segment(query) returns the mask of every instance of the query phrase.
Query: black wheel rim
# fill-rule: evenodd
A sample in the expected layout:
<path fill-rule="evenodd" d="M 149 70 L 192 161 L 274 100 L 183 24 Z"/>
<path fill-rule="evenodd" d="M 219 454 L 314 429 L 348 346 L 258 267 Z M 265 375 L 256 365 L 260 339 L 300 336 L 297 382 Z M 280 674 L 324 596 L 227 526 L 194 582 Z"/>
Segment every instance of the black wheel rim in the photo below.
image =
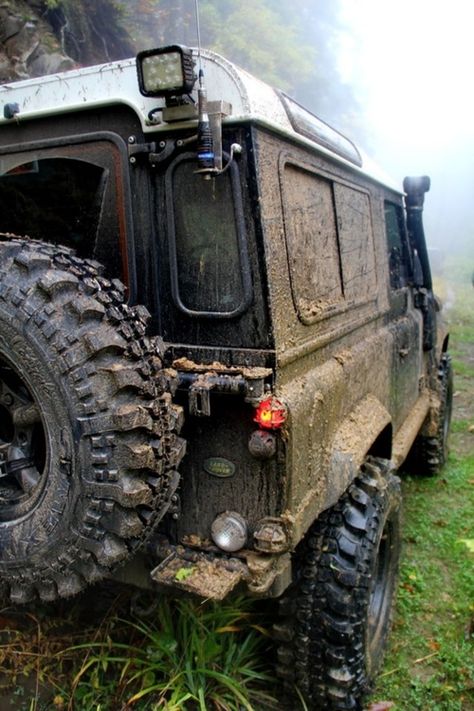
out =
<path fill-rule="evenodd" d="M 371 582 L 368 610 L 367 640 L 368 648 L 371 658 L 376 657 L 381 647 L 384 636 L 384 632 L 389 621 L 394 589 L 393 565 L 394 545 L 394 529 L 392 521 L 387 520 L 380 539 Z"/>
<path fill-rule="evenodd" d="M 447 456 L 449 434 L 452 412 L 453 389 L 452 377 L 448 370 L 446 378 L 447 380 L 444 407 L 444 414 L 442 426 L 443 430 L 442 434 L 443 438 L 443 452 L 445 460 Z"/>
<path fill-rule="evenodd" d="M 47 450 L 47 435 L 38 401 L 30 384 L 4 356 L 0 354 L 0 521 L 11 521 L 24 516 L 35 507 L 44 485 Z"/>

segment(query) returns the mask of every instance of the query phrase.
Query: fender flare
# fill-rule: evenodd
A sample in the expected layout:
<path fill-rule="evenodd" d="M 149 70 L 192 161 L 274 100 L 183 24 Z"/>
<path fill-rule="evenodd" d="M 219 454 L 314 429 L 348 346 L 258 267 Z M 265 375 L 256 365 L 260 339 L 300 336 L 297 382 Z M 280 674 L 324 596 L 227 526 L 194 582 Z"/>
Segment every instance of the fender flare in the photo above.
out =
<path fill-rule="evenodd" d="M 325 503 L 325 508 L 333 505 L 356 477 L 371 447 L 379 435 L 391 422 L 391 417 L 387 409 L 376 396 L 368 393 L 357 405 L 344 420 L 338 429 L 334 438 L 329 464 L 327 486 L 327 499 Z"/>

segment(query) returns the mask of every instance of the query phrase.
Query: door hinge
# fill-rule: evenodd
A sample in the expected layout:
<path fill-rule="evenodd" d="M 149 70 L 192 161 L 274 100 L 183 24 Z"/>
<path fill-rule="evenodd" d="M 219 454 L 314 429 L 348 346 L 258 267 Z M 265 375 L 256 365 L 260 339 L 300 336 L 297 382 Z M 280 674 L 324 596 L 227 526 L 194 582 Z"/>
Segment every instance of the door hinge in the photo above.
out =
<path fill-rule="evenodd" d="M 174 141 L 164 141 L 157 142 L 153 141 L 148 143 L 136 143 L 136 140 L 134 136 L 130 136 L 128 140 L 128 153 L 129 161 L 132 165 L 136 164 L 138 159 L 144 159 L 152 166 L 168 158 L 175 150 L 176 146 Z"/>

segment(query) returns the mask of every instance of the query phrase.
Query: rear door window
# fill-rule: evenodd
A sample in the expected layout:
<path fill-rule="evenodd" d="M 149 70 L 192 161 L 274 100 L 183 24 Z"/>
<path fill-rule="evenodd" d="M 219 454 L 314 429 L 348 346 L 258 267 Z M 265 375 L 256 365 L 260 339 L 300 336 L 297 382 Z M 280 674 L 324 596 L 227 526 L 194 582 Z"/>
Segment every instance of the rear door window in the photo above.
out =
<path fill-rule="evenodd" d="M 52 141 L 27 151 L 15 150 L 0 156 L 0 231 L 11 233 L 73 248 L 80 257 L 97 259 L 104 265 L 109 276 L 120 277 L 129 287 L 132 280 L 129 272 L 134 266 L 129 252 L 133 244 L 129 187 L 123 150 L 115 140 L 97 138 L 56 145 Z"/>
<path fill-rule="evenodd" d="M 90 256 L 94 251 L 94 246 L 103 203 L 107 175 L 103 168 L 83 161 L 60 158 L 46 158 L 18 165 L 0 176 L 0 222 L 3 231 L 10 232 L 20 235 L 26 234 L 40 240 L 58 243 L 75 248 L 80 256 Z"/>

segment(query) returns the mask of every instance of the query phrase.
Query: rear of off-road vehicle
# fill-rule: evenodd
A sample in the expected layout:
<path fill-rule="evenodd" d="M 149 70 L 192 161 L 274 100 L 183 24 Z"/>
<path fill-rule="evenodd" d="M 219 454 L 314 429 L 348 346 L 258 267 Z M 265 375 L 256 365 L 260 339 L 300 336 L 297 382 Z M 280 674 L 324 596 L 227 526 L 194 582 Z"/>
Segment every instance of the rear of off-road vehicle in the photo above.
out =
<path fill-rule="evenodd" d="M 199 91 L 195 87 L 192 51 L 177 46 L 145 53 L 133 60 L 0 87 L 0 302 L 0 581 L 5 595 L 17 602 L 74 595 L 89 583 L 114 574 L 128 581 L 220 599 L 245 587 L 254 596 L 280 597 L 281 617 L 274 629 L 279 642 L 279 673 L 290 696 L 297 685 L 312 710 L 358 708 L 381 659 L 392 615 L 400 540 L 400 488 L 395 472 L 407 459 L 420 474 L 434 474 L 445 461 L 452 389 L 447 340 L 439 321 L 440 306 L 433 295 L 421 217 L 428 178 L 406 179 L 403 194 L 369 169 L 353 144 L 300 106 L 211 52 L 203 52 Z"/>

